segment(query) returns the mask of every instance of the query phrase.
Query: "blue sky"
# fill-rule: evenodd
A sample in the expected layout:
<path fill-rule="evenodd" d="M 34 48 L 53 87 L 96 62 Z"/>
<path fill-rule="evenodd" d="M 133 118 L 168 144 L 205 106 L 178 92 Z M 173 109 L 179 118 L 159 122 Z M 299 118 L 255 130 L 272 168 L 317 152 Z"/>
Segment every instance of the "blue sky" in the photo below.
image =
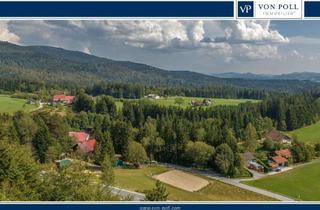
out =
<path fill-rule="evenodd" d="M 170 70 L 190 70 L 204 73 L 231 72 L 248 72 L 268 74 L 276 74 L 307 71 L 320 72 L 320 21 L 247 21 L 191 20 L 67 20 L 0 20 L 0 40 L 7 41 L 23 45 L 49 45 L 72 50 L 76 50 L 103 57 L 119 60 L 126 60 L 144 63 Z"/>

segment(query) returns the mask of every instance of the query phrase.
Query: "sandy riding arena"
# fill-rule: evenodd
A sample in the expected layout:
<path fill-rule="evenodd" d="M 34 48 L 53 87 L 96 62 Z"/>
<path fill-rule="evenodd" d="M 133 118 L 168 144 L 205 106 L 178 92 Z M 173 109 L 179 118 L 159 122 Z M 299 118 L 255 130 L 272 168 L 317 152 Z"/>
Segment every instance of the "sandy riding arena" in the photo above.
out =
<path fill-rule="evenodd" d="M 178 188 L 188 191 L 192 192 L 197 191 L 203 188 L 209 184 L 209 182 L 208 181 L 204 179 L 187 173 L 177 170 L 172 170 L 158 175 L 152 176 L 156 179 L 160 181 Z"/>

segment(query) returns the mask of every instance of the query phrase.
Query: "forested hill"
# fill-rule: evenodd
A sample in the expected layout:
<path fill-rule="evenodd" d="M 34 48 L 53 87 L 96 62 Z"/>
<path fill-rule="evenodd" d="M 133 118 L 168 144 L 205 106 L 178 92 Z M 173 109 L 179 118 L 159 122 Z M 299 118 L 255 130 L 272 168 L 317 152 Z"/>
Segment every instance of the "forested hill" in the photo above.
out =
<path fill-rule="evenodd" d="M 283 91 L 295 91 L 308 90 L 317 87 L 317 83 L 302 81 L 293 81 L 285 80 L 277 82 L 269 80 L 224 79 L 188 71 L 169 71 L 143 64 L 126 61 L 117 61 L 86 54 L 81 52 L 65 50 L 64 49 L 44 46 L 22 46 L 16 45 L 6 42 L 0 42 L 0 78 L 17 78 L 48 82 L 49 83 L 70 83 L 88 85 L 101 81 L 119 83 L 136 83 L 146 85 L 175 87 L 224 86 L 228 86 Z"/>

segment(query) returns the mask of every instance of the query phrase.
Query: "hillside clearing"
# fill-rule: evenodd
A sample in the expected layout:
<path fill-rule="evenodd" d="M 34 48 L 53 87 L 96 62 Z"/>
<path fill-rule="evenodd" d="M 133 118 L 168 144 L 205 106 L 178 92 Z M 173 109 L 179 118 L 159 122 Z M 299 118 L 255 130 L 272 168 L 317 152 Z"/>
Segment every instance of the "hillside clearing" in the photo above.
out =
<path fill-rule="evenodd" d="M 189 107 L 191 107 L 190 103 L 192 100 L 201 101 L 202 101 L 206 98 L 194 97 L 184 97 L 176 96 L 172 96 L 170 97 L 166 97 L 155 100 L 149 100 L 160 105 L 169 106 L 179 106 L 184 108 Z M 255 103 L 259 102 L 259 100 L 249 99 L 232 99 L 214 98 L 209 98 L 213 101 L 212 102 L 209 106 L 206 107 L 223 105 L 230 106 L 234 106 L 238 105 L 242 103 L 250 102 Z M 176 104 L 175 101 L 177 98 L 181 98 L 183 100 L 181 104 Z M 207 106 L 202 106 L 205 107 Z"/>
<path fill-rule="evenodd" d="M 0 95 L 0 113 L 7 113 L 11 114 L 17 111 L 22 110 L 27 112 L 30 111 L 37 108 L 36 107 L 35 105 L 26 104 L 26 100 L 24 99 L 13 98 L 8 95 Z"/>
<path fill-rule="evenodd" d="M 318 160 L 313 163 L 303 166 L 298 167 L 289 171 L 285 172 L 275 175 L 265 177 L 257 180 L 244 182 L 246 184 L 256 187 L 264 189 L 277 193 L 289 196 L 298 200 L 313 201 L 320 201 L 320 161 Z"/>
<path fill-rule="evenodd" d="M 191 103 L 192 100 L 201 101 L 205 99 L 211 99 L 212 103 L 210 105 L 206 106 L 200 106 L 202 107 L 223 106 L 236 106 L 242 103 L 250 102 L 252 103 L 256 103 L 260 102 L 260 100 L 250 99 L 233 99 L 213 98 L 209 98 L 191 97 L 175 96 L 172 96 L 168 97 L 162 97 L 159 99 L 144 99 L 146 98 L 139 99 L 116 99 L 116 105 L 118 110 L 121 110 L 123 106 L 123 102 L 124 100 L 135 101 L 141 101 L 145 100 L 149 102 L 163 106 L 175 106 L 185 108 L 192 107 L 190 103 Z M 177 98 L 182 99 L 181 102 L 183 103 L 179 104 L 175 102 Z"/>
<path fill-rule="evenodd" d="M 297 129 L 287 133 L 288 135 L 292 136 L 296 135 L 298 139 L 298 140 L 309 143 L 320 143 L 320 121 L 316 123 L 302 128 Z"/>
<path fill-rule="evenodd" d="M 272 199 L 268 197 L 249 191 L 238 188 L 231 185 L 225 184 L 218 181 L 213 180 L 204 178 L 210 183 L 208 185 L 199 191 L 195 192 L 190 192 L 165 184 L 169 194 L 168 200 L 185 201 L 271 201 Z M 121 169 L 119 168 L 115 169 L 115 186 L 118 187 L 138 192 L 143 192 L 150 189 L 154 188 L 156 181 L 152 176 L 163 173 L 169 170 L 169 169 L 159 166 L 154 167 L 149 167 L 138 169 Z"/>

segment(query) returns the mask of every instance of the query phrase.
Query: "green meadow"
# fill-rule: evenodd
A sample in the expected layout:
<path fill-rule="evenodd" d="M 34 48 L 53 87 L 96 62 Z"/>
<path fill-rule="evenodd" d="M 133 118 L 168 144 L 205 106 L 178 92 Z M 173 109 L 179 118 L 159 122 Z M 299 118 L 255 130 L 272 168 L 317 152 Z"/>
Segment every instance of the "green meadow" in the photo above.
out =
<path fill-rule="evenodd" d="M 33 105 L 26 104 L 26 100 L 24 99 L 13 98 L 8 95 L 0 95 L 0 113 L 8 113 L 12 114 L 13 113 L 20 110 L 27 111 L 27 112 L 32 110 L 36 108 L 36 107 L 37 106 Z"/>
<path fill-rule="evenodd" d="M 289 171 L 284 172 L 279 174 L 265 177 L 257 180 L 244 182 L 246 184 L 256 187 L 268 190 L 269 191 L 281 194 L 291 197 L 298 200 L 311 201 L 320 201 L 320 161 L 317 160 L 313 163 L 298 167 Z"/>
<path fill-rule="evenodd" d="M 177 97 L 171 96 L 173 97 L 164 97 L 156 100 L 152 100 L 151 98 L 151 101 L 160 105 L 169 106 L 180 106 L 184 108 L 192 106 L 190 104 L 192 100 L 202 101 L 206 98 L 192 97 L 185 97 L 175 96 Z M 208 106 L 220 106 L 218 105 L 234 106 L 238 105 L 241 103 L 251 102 L 254 103 L 259 102 L 259 100 L 247 99 L 229 99 L 215 98 L 211 98 L 212 103 Z M 180 98 L 183 103 L 179 104 L 175 103 L 176 99 L 176 98 Z"/>
<path fill-rule="evenodd" d="M 320 143 L 320 121 L 316 123 L 305 127 L 294 130 L 290 132 L 287 132 L 288 135 L 292 136 L 296 135 L 298 139 L 298 140 L 309 143 Z"/>
<path fill-rule="evenodd" d="M 203 107 L 218 106 L 222 105 L 223 106 L 236 106 L 242 103 L 250 102 L 252 103 L 256 103 L 260 102 L 260 100 L 248 99 L 233 99 L 213 98 L 209 98 L 191 97 L 175 96 L 172 96 L 168 97 L 162 97 L 159 99 L 144 99 L 146 98 L 140 99 L 136 99 L 137 100 L 135 101 L 144 100 L 163 106 L 178 106 L 184 108 L 192 107 L 191 106 L 191 101 L 194 100 L 201 101 L 201 102 L 205 99 L 211 99 L 212 103 L 208 106 L 201 106 Z M 117 109 L 121 109 L 123 105 L 123 104 L 120 99 L 116 99 L 116 103 Z M 176 98 L 179 98 L 182 103 L 176 103 Z M 124 100 L 135 100 L 135 99 L 121 99 Z"/>

